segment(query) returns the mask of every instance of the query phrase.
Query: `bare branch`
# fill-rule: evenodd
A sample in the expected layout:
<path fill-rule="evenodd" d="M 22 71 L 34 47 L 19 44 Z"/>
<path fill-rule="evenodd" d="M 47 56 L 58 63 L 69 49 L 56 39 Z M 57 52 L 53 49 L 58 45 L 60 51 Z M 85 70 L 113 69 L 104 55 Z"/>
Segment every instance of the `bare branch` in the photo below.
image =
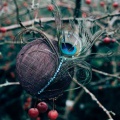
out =
<path fill-rule="evenodd" d="M 20 85 L 20 83 L 18 82 L 7 82 L 3 84 L 0 84 L 0 89 L 2 87 L 14 85 Z"/>
<path fill-rule="evenodd" d="M 101 20 L 109 17 L 120 16 L 120 13 L 116 13 L 118 14 L 109 14 L 99 18 L 98 18 L 93 21 Z"/>
<path fill-rule="evenodd" d="M 103 75 L 113 77 L 119 79 L 120 79 L 120 77 L 119 76 L 115 74 L 111 74 L 101 71 L 94 69 L 92 69 L 92 71 Z"/>
<path fill-rule="evenodd" d="M 81 84 L 74 78 L 73 77 L 73 81 L 78 84 L 78 85 L 84 89 L 84 91 L 90 95 L 93 101 L 94 101 L 98 104 L 101 109 L 102 107 L 102 109 L 107 115 L 109 119 L 110 120 L 114 120 L 111 115 L 112 114 L 114 115 L 116 114 L 112 112 L 107 110 L 98 100 L 93 93 L 90 92 L 86 87 Z M 110 114 L 110 113 L 111 113 L 111 114 Z"/>

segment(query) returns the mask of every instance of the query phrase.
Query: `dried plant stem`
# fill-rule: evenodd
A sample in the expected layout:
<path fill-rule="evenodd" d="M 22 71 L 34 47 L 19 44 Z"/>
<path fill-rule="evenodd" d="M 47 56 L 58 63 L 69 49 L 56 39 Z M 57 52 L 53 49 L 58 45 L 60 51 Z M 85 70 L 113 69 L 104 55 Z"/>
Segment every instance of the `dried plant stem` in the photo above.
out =
<path fill-rule="evenodd" d="M 109 85 L 106 86 L 106 85 L 95 86 L 94 85 L 92 89 L 95 90 L 99 89 L 100 90 L 107 89 L 112 88 L 110 89 L 116 88 L 120 88 L 120 84 L 115 85 L 117 86 Z"/>
<path fill-rule="evenodd" d="M 55 21 L 54 18 L 48 17 L 50 18 L 43 18 L 37 19 L 33 20 L 35 19 L 27 21 L 21 23 L 26 27 L 29 26 L 31 26 L 34 22 L 39 23 L 41 21 L 43 23 L 50 22 L 54 22 Z M 18 24 L 14 24 L 14 25 L 3 27 L 7 29 L 7 31 L 16 29 L 22 27 Z M 67 21 L 72 20 L 75 18 L 71 17 L 69 18 L 63 18 L 62 21 Z M 81 18 L 81 20 L 82 20 L 82 19 Z"/>
<path fill-rule="evenodd" d="M 13 85 L 20 85 L 20 83 L 18 82 L 7 82 L 3 84 L 0 84 L 0 88 L 3 87 Z"/>
<path fill-rule="evenodd" d="M 93 93 L 90 92 L 86 87 L 81 84 L 74 78 L 73 77 L 73 81 L 83 88 L 85 92 L 89 94 L 91 96 L 92 100 L 96 102 L 99 106 L 101 109 L 102 107 L 102 109 L 107 115 L 109 119 L 110 120 L 114 120 L 111 115 L 112 114 L 114 115 L 116 114 L 112 112 L 107 110 L 98 100 Z M 111 114 L 110 114 L 110 113 L 111 113 Z"/>
<path fill-rule="evenodd" d="M 39 23 L 40 19 L 41 21 L 42 23 L 46 22 L 50 22 L 54 21 L 54 18 L 43 18 L 39 19 L 37 19 L 34 21 L 34 19 L 29 21 L 23 22 L 21 23 L 25 26 L 29 26 L 33 24 L 35 22 L 37 22 Z M 120 14 L 113 14 L 109 15 L 102 17 L 98 19 L 90 19 L 88 18 L 89 21 L 93 21 L 105 18 L 109 17 L 120 16 Z M 17 24 L 13 25 L 4 27 L 8 30 L 16 29 L 22 26 L 18 25 L 20 24 Z M 67 21 L 75 19 L 73 18 L 75 17 L 70 17 L 68 18 L 63 18 L 62 21 Z M 74 18 L 77 20 L 83 20 L 83 18 Z"/>
<path fill-rule="evenodd" d="M 120 13 L 115 13 L 117 14 L 109 14 L 99 18 L 98 18 L 93 21 L 100 20 L 107 18 L 116 16 L 120 16 Z"/>
<path fill-rule="evenodd" d="M 84 90 L 81 90 L 74 100 L 73 109 L 74 107 L 78 102 L 81 98 L 84 93 Z"/>
<path fill-rule="evenodd" d="M 101 71 L 94 69 L 92 69 L 92 71 L 106 76 L 113 77 L 119 79 L 120 79 L 120 77 L 119 76 L 115 74 L 111 74 Z"/>
<path fill-rule="evenodd" d="M 65 120 L 68 120 L 68 116 L 70 112 L 70 110 L 66 104 L 65 110 L 64 117 Z M 67 100 L 72 100 L 74 92 L 75 91 L 71 90 L 68 92 L 68 95 Z M 74 89 L 76 84 L 72 81 L 70 85 L 70 89 Z M 74 71 L 74 76 L 76 79 L 76 75 Z M 76 68 L 75 67 L 75 69 L 76 69 Z"/>

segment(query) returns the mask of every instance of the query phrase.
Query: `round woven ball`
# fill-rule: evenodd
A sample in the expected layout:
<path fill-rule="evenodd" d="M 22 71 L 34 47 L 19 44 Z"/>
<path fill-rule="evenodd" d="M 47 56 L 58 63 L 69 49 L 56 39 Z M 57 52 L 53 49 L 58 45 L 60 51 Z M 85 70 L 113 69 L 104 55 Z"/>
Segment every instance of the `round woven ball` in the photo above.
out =
<path fill-rule="evenodd" d="M 68 74 L 65 73 L 60 71 L 59 72 L 54 81 L 40 94 L 38 94 L 39 91 L 46 86 L 46 85 L 54 75 L 59 65 L 59 58 L 56 54 L 51 48 L 51 46 L 46 43 L 45 40 L 41 39 L 37 39 L 39 40 L 35 40 L 25 45 L 19 53 L 17 57 L 16 65 L 16 69 L 17 77 L 21 84 L 24 89 L 29 93 L 34 96 L 35 96 L 40 99 L 48 99 L 57 97 L 62 94 L 65 89 L 66 89 L 71 81 L 71 79 Z M 58 52 L 58 50 L 57 43 L 55 42 L 52 44 L 54 45 L 57 52 Z M 64 68 L 65 67 L 60 68 L 63 70 Z"/>

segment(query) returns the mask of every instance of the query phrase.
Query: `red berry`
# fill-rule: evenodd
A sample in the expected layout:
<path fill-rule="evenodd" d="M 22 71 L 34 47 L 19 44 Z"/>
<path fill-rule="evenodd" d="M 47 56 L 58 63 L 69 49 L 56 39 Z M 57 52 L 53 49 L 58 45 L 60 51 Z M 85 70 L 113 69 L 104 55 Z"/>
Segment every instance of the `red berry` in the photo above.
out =
<path fill-rule="evenodd" d="M 30 97 L 28 97 L 26 101 L 28 102 L 28 103 L 32 101 L 32 98 Z"/>
<path fill-rule="evenodd" d="M 115 42 L 116 42 L 116 39 L 113 39 L 110 41 Z"/>
<path fill-rule="evenodd" d="M 41 118 L 39 117 L 37 117 L 36 120 L 41 120 Z"/>
<path fill-rule="evenodd" d="M 14 72 L 10 72 L 11 77 L 14 78 L 15 78 L 15 76 Z"/>
<path fill-rule="evenodd" d="M 111 41 L 112 40 L 108 37 L 104 38 L 103 42 L 104 40 L 104 43 L 110 43 Z"/>
<path fill-rule="evenodd" d="M 16 38 L 11 34 L 9 37 L 12 39 Z M 13 49 L 14 49 L 14 48 L 13 47 Z"/>
<path fill-rule="evenodd" d="M 48 112 L 48 118 L 51 120 L 56 120 L 58 117 L 58 112 L 56 110 L 52 110 Z"/>
<path fill-rule="evenodd" d="M 4 21 L 8 24 L 10 24 L 12 22 L 9 20 Z"/>
<path fill-rule="evenodd" d="M 97 4 L 94 3 L 93 6 L 94 8 L 97 7 Z"/>
<path fill-rule="evenodd" d="M 2 27 L 0 28 L 0 32 L 4 33 L 8 30 L 6 28 Z"/>
<path fill-rule="evenodd" d="M 10 47 L 10 49 L 14 50 L 15 48 L 14 44 L 11 44 Z"/>
<path fill-rule="evenodd" d="M 4 4 L 3 2 L 3 6 L 7 6 L 8 4 L 6 1 Z"/>
<path fill-rule="evenodd" d="M 114 8 L 116 8 L 120 5 L 116 2 L 114 2 L 113 5 Z"/>
<path fill-rule="evenodd" d="M 27 2 L 24 2 L 23 5 L 25 7 L 27 7 L 28 6 Z"/>
<path fill-rule="evenodd" d="M 86 4 L 91 4 L 91 0 L 86 0 L 86 2 L 85 0 Z"/>
<path fill-rule="evenodd" d="M 39 113 L 38 109 L 36 108 L 30 108 L 28 112 L 28 115 L 32 118 L 34 118 L 38 117 Z"/>
<path fill-rule="evenodd" d="M 100 4 L 100 6 L 104 7 L 105 6 L 105 2 L 103 1 L 101 1 Z"/>
<path fill-rule="evenodd" d="M 4 58 L 3 57 L 2 53 L 0 51 L 0 59 Z"/>
<path fill-rule="evenodd" d="M 8 62 L 4 65 L 6 66 L 3 66 L 3 70 L 7 71 L 8 69 L 9 71 L 10 66 L 10 62 Z"/>
<path fill-rule="evenodd" d="M 23 107 L 24 111 L 25 110 L 29 109 L 30 105 L 28 102 L 26 102 Z"/>
<path fill-rule="evenodd" d="M 47 9 L 50 11 L 53 11 L 54 10 L 54 6 L 52 5 L 48 5 Z"/>
<path fill-rule="evenodd" d="M 39 102 L 41 103 L 38 103 L 37 108 L 41 114 L 42 113 L 43 113 L 47 111 L 48 109 L 48 105 L 44 102 Z"/>
<path fill-rule="evenodd" d="M 86 18 L 87 16 L 87 14 L 86 13 L 82 13 L 82 17 Z"/>

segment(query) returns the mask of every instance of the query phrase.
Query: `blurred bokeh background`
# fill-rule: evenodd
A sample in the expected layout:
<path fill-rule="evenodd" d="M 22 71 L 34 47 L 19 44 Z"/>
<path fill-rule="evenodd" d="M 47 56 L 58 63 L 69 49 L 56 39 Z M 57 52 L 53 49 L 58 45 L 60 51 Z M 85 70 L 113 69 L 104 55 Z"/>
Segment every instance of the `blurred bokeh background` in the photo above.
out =
<path fill-rule="evenodd" d="M 114 120 L 120 120 L 120 72 L 120 48 L 119 44 L 120 40 L 120 1 L 118 0 L 59 0 L 55 0 L 61 12 L 62 19 L 67 19 L 63 21 L 63 25 L 65 29 L 69 29 L 67 27 L 69 23 L 69 18 L 83 18 L 95 21 L 87 23 L 89 29 L 94 33 L 98 30 L 103 29 L 107 30 L 107 34 L 100 36 L 98 40 L 94 44 L 90 51 L 90 56 L 86 57 L 86 61 L 92 66 L 93 70 L 92 80 L 85 86 L 92 92 L 103 105 L 107 109 L 116 113 L 116 116 L 113 116 Z M 29 108 L 34 106 L 35 103 L 35 99 L 23 90 L 23 89 L 19 84 L 16 78 L 15 68 L 16 61 L 16 57 L 18 53 L 21 49 L 22 45 L 14 41 L 14 39 L 19 32 L 23 29 L 19 24 L 19 20 L 22 22 L 24 26 L 28 27 L 32 26 L 33 19 L 35 21 L 34 23 L 37 28 L 42 30 L 48 35 L 50 39 L 56 39 L 56 28 L 54 20 L 51 20 L 53 17 L 52 11 L 51 0 L 4 0 L 0 0 L 0 120 L 31 120 L 27 114 Z M 108 120 L 107 115 L 103 111 L 91 98 L 88 94 L 86 94 L 81 88 L 73 91 L 67 91 L 55 101 L 55 105 L 58 112 L 59 112 L 59 116 L 58 120 Z M 78 86 L 72 81 L 68 89 L 73 89 Z M 41 116 L 41 120 L 48 120 L 46 113 Z M 50 108 L 52 108 L 52 100 L 46 100 Z M 15 8 L 17 3 L 18 9 Z M 34 7 L 32 2 L 34 1 Z M 11 82 L 14 85 L 10 85 Z M 19 14 L 19 19 L 18 18 L 18 12 Z M 97 20 L 99 18 L 103 19 Z M 105 16 L 105 18 L 101 17 Z M 79 80 L 79 74 L 78 77 Z"/>

